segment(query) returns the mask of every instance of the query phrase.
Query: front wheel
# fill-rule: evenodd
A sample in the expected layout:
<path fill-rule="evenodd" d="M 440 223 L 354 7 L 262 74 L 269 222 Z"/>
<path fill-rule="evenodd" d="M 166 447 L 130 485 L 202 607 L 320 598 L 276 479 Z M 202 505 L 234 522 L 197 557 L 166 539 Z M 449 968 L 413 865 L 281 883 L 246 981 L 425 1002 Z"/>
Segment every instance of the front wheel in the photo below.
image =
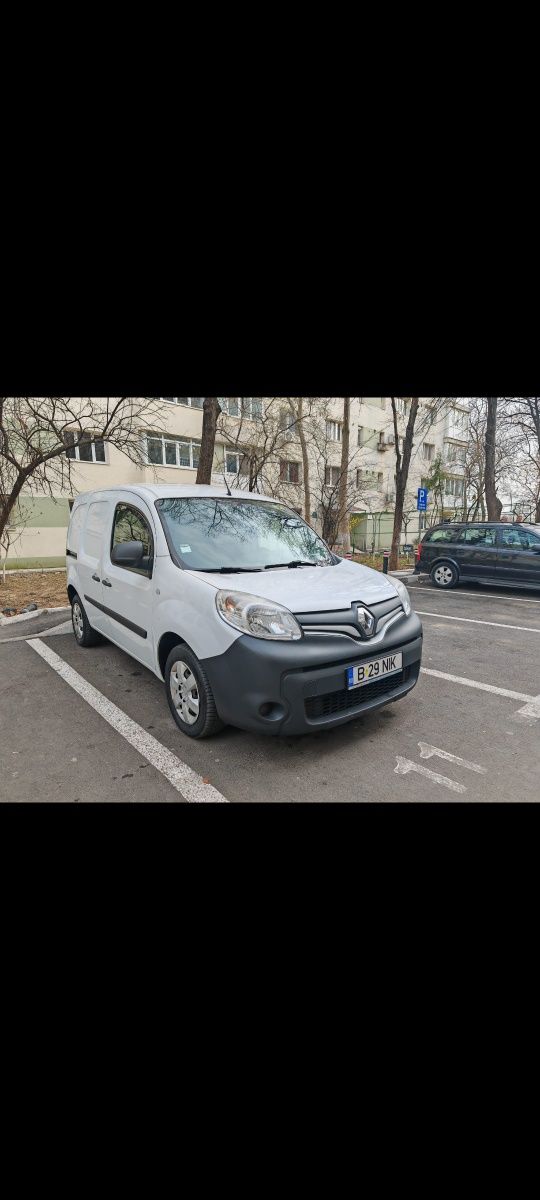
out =
<path fill-rule="evenodd" d="M 441 589 L 448 590 L 455 587 L 458 583 L 459 577 L 458 571 L 454 565 L 450 563 L 442 563 L 435 567 L 431 574 L 431 580 L 434 585 Z"/>
<path fill-rule="evenodd" d="M 170 654 L 165 669 L 165 678 L 168 702 L 175 722 L 184 734 L 193 739 L 209 738 L 223 728 L 223 723 L 218 715 L 211 687 L 203 667 L 193 652 L 183 645 L 177 645 Z"/>

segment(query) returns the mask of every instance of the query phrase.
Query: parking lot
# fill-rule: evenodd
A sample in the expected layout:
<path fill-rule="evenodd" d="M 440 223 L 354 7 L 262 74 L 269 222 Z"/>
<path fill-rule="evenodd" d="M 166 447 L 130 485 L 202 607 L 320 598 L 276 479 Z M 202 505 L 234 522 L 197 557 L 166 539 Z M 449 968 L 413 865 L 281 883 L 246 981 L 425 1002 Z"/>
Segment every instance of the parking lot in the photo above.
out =
<path fill-rule="evenodd" d="M 449 593 L 439 592 L 423 577 L 409 585 L 413 603 L 424 624 L 425 643 L 422 675 L 417 688 L 407 699 L 340 729 L 303 738 L 269 739 L 228 728 L 209 742 L 191 742 L 178 732 L 170 715 L 161 682 L 110 643 L 85 651 L 78 648 L 70 631 L 59 627 L 59 614 L 0 631 L 0 798 L 5 801 L 124 802 L 425 802 L 539 801 L 540 764 L 540 593 L 465 586 Z"/>

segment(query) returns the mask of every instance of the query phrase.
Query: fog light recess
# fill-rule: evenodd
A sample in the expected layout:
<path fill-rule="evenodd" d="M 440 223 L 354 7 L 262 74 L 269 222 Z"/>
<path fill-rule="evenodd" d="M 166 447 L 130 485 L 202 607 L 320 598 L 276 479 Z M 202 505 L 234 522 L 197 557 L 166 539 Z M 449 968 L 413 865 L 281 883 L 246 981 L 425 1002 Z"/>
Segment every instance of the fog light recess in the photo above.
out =
<path fill-rule="evenodd" d="M 281 704 L 272 702 L 264 702 L 259 709 L 260 716 L 269 721 L 280 721 L 285 715 L 285 709 Z"/>

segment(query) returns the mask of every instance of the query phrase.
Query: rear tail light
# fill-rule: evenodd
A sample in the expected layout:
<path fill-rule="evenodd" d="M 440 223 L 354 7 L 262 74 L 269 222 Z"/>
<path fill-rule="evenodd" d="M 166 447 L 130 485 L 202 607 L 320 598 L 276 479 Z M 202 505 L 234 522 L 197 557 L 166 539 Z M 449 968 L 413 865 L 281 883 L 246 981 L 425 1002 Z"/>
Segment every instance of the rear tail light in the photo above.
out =
<path fill-rule="evenodd" d="M 421 557 L 421 544 L 419 544 L 416 548 L 416 561 L 419 562 Z"/>

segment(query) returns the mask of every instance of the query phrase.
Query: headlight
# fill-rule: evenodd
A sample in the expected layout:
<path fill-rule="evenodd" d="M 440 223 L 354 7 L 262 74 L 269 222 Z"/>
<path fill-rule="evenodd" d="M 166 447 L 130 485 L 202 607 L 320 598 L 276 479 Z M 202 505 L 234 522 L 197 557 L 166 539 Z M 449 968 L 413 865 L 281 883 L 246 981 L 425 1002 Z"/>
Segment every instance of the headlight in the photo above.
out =
<path fill-rule="evenodd" d="M 216 603 L 219 614 L 225 622 L 244 633 L 257 638 L 280 641 L 300 640 L 302 636 L 301 628 L 292 613 L 282 606 L 255 596 L 239 592 L 222 590 L 217 593 Z"/>
<path fill-rule="evenodd" d="M 393 577 L 392 582 L 396 588 L 404 609 L 406 615 L 408 616 L 411 614 L 412 608 L 410 597 L 408 592 L 402 581 Z"/>

